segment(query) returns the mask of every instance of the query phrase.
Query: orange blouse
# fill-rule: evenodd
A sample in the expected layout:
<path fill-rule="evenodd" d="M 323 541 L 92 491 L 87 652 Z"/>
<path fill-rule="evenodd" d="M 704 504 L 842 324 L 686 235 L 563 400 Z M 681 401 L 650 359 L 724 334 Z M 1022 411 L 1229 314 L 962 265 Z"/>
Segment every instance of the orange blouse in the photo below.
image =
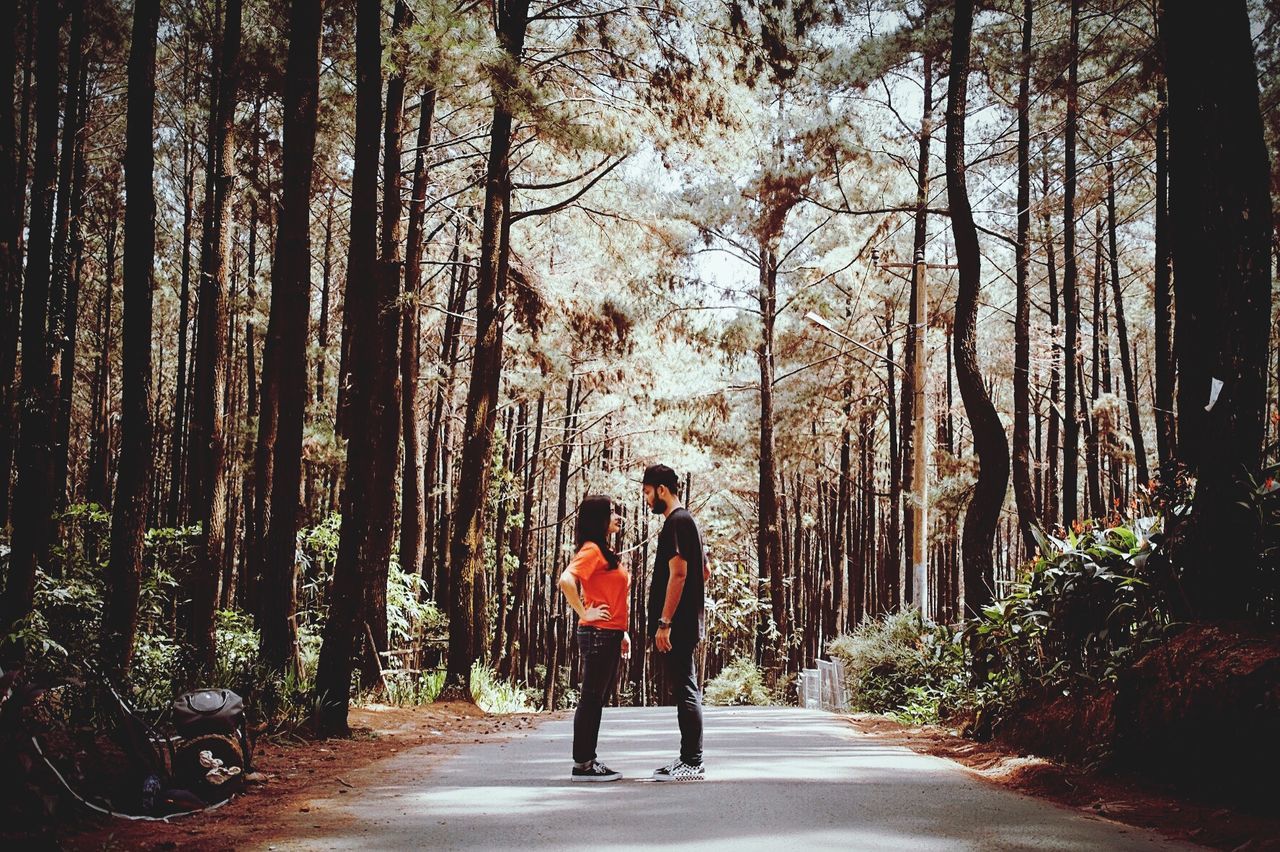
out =
<path fill-rule="evenodd" d="M 625 630 L 629 629 L 629 600 L 630 572 L 623 566 L 611 570 L 600 548 L 593 542 L 587 542 L 577 552 L 568 567 L 569 573 L 577 579 L 581 587 L 583 603 L 588 608 L 595 606 L 606 606 L 611 616 L 603 621 L 591 622 L 589 626 L 602 629 Z"/>

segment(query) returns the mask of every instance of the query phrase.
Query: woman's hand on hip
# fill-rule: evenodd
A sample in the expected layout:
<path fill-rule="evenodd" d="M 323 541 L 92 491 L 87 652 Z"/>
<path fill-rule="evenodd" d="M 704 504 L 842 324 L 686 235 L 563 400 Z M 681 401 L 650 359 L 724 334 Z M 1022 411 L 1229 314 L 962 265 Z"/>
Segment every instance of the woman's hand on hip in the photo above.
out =
<path fill-rule="evenodd" d="M 587 608 L 580 617 L 580 622 L 586 624 L 607 620 L 610 617 L 607 605 L 600 605 Z"/>

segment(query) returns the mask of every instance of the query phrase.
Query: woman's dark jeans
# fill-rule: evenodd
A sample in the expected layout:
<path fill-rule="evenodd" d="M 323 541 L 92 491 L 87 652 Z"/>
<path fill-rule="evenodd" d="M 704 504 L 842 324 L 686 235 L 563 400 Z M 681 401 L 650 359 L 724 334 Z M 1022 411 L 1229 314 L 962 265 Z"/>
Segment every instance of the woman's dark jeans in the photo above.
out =
<path fill-rule="evenodd" d="M 614 690 L 618 673 L 623 631 L 578 626 L 576 637 L 581 655 L 582 671 L 581 696 L 574 718 L 573 761 L 582 764 L 595 759 L 603 706 Z"/>

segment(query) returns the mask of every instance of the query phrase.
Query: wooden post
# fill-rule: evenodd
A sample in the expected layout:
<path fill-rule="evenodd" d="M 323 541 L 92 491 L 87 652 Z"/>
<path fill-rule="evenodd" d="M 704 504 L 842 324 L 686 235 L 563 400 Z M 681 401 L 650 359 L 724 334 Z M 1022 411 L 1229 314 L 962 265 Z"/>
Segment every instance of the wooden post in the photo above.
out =
<path fill-rule="evenodd" d="M 914 390 L 915 440 L 913 447 L 913 482 L 916 492 L 913 516 L 914 526 L 913 532 L 912 575 L 914 599 L 922 614 L 927 618 L 930 612 L 927 563 L 928 503 L 927 465 L 929 445 L 926 414 L 927 352 L 925 344 L 928 322 L 928 306 L 927 265 L 921 250 L 915 257 L 916 279 L 917 283 L 915 325 L 916 325 L 913 386 Z"/>

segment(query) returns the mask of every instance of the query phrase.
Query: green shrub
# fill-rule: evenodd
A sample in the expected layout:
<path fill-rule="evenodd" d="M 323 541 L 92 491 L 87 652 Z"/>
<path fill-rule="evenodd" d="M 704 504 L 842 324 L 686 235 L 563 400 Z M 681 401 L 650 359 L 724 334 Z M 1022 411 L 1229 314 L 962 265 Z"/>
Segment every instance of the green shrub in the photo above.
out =
<path fill-rule="evenodd" d="M 1159 518 L 1148 517 L 1105 528 L 1084 527 L 1060 539 L 1035 529 L 1040 552 L 1027 573 L 1004 598 L 989 605 L 964 628 L 974 653 L 982 660 L 979 667 L 1003 694 L 1013 693 L 1028 687 L 1051 687 L 1076 681 L 1111 682 L 1145 645 L 1159 638 L 1169 623 L 1167 608 L 1143 573 L 1151 552 L 1150 537 L 1160 529 Z"/>
<path fill-rule="evenodd" d="M 836 638 L 828 644 L 828 654 L 843 664 L 850 707 L 857 710 L 891 715 L 910 723 L 931 723 L 946 719 L 969 707 L 973 701 L 967 689 L 968 678 L 964 651 L 956 633 L 946 626 L 925 624 L 918 610 L 906 610 L 864 622 L 850 633 Z"/>
<path fill-rule="evenodd" d="M 742 656 L 735 659 L 704 685 L 703 695 L 706 703 L 713 705 L 768 705 L 774 703 L 770 694 L 764 683 L 762 673 L 750 658 Z"/>
<path fill-rule="evenodd" d="M 537 712 L 537 700 L 533 691 L 499 679 L 494 670 L 478 662 L 472 667 L 470 687 L 476 704 L 487 713 L 504 713 Z"/>

